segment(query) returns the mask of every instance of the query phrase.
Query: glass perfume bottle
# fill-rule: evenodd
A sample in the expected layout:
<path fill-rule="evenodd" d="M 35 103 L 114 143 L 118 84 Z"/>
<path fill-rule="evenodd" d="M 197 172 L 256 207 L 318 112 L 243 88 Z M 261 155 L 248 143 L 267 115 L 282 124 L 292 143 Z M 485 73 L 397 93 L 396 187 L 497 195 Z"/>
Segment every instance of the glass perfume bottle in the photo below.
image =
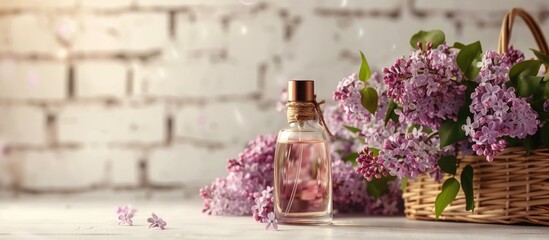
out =
<path fill-rule="evenodd" d="M 315 98 L 314 89 L 314 80 L 293 80 L 288 83 L 288 108 L 287 116 L 290 127 L 281 130 L 278 134 L 275 155 L 274 177 L 275 215 L 280 223 L 297 224 L 330 224 L 332 220 L 332 188 L 331 161 L 329 152 L 328 133 L 319 105 Z"/>

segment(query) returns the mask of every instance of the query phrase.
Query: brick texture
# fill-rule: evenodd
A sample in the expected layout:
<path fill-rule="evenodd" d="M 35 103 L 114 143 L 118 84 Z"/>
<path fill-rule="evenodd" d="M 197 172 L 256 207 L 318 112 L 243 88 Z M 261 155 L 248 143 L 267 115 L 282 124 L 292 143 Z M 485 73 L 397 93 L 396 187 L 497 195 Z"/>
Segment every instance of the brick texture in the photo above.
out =
<path fill-rule="evenodd" d="M 76 96 L 80 98 L 108 97 L 113 98 L 123 98 L 127 92 L 128 84 L 128 68 L 123 62 L 117 61 L 87 61 L 80 63 L 76 66 L 75 81 Z"/>
<path fill-rule="evenodd" d="M 63 100 L 67 94 L 67 81 L 68 69 L 65 63 L 53 61 L 20 61 L 7 57 L 2 60 L 2 71 L 0 74 L 0 99 L 13 100 L 38 100 L 42 101 L 51 100 Z"/>
<path fill-rule="evenodd" d="M 70 143 L 86 142 L 93 143 L 161 143 L 164 139 L 164 107 L 160 105 L 142 106 L 123 106 L 119 107 L 115 106 L 75 105 L 61 109 L 59 113 L 58 125 L 59 141 Z"/>
<path fill-rule="evenodd" d="M 332 93 L 339 80 L 357 70 L 360 62 L 357 51 L 362 50 L 375 71 L 393 63 L 396 58 L 410 52 L 408 37 L 419 30 L 443 29 L 448 43 L 481 41 L 484 50 L 496 49 L 501 19 L 507 10 L 519 6 L 531 11 L 545 33 L 549 34 L 549 1 L 543 0 L 520 1 L 516 0 L 482 1 L 387 0 L 383 1 L 343 0 L 272 1 L 248 0 L 4 0 L 0 4 L 0 117 L 0 141 L 8 150 L 0 164 L 0 189 L 13 192 L 54 193 L 92 192 L 97 189 L 145 192 L 170 189 L 194 196 L 197 188 L 225 174 L 226 158 L 237 156 L 247 142 L 259 134 L 274 133 L 286 125 L 285 114 L 274 110 L 280 91 L 290 79 L 315 79 L 318 98 L 330 101 Z M 518 48 L 527 51 L 536 46 L 523 22 L 517 21 L 511 42 Z"/>
<path fill-rule="evenodd" d="M 46 143 L 46 119 L 44 111 L 40 108 L 28 106 L 21 106 L 16 105 L 12 106 L 4 106 L 0 107 L 0 126 L 0 135 L 3 141 L 15 144 L 42 145 Z M 25 119 L 25 124 L 21 124 L 21 119 Z"/>
<path fill-rule="evenodd" d="M 21 187 L 28 190 L 35 191 L 39 191 L 42 189 L 49 189 L 58 191 L 77 190 L 83 190 L 87 188 L 99 187 L 106 184 L 106 179 L 107 159 L 104 152 L 93 149 L 86 149 L 84 150 L 63 150 L 59 151 L 53 150 L 34 152 L 16 153 L 9 157 L 16 161 L 20 161 L 22 165 L 22 178 Z"/>
<path fill-rule="evenodd" d="M 177 144 L 167 148 L 161 148 L 154 151 L 150 156 L 148 168 L 148 175 L 152 184 L 163 186 L 177 185 L 200 186 L 207 184 L 212 180 L 211 175 L 222 176 L 226 174 L 226 159 L 237 155 L 238 148 L 242 148 L 242 146 L 233 144 L 221 149 L 213 149 L 184 144 Z"/>

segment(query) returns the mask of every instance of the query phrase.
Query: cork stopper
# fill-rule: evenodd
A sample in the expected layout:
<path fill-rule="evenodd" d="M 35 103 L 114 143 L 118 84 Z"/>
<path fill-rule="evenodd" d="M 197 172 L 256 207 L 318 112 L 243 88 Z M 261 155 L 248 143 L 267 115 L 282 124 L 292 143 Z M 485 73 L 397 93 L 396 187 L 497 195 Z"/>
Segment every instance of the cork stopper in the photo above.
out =
<path fill-rule="evenodd" d="M 314 81 L 312 80 L 290 80 L 288 83 L 288 101 L 291 102 L 310 102 L 315 101 L 314 85 Z"/>

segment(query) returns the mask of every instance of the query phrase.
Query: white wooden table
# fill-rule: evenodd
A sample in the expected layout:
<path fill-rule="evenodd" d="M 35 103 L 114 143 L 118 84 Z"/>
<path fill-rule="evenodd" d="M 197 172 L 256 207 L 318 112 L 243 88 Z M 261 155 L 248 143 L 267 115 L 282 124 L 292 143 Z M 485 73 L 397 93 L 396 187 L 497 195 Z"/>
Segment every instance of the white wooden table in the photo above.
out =
<path fill-rule="evenodd" d="M 301 226 L 279 225 L 279 231 L 265 231 L 263 224 L 257 223 L 250 217 L 230 217 L 208 216 L 200 212 L 200 201 L 185 201 L 163 200 L 132 202 L 133 206 L 138 209 L 134 226 L 119 226 L 114 211 L 116 206 L 123 203 L 107 200 L 85 201 L 51 200 L 32 200 L 3 200 L 0 204 L 0 239 L 144 239 L 255 239 L 312 239 L 316 240 L 325 239 L 434 239 L 438 240 L 445 239 L 549 239 L 549 227 L 456 223 L 415 221 L 407 220 L 402 217 L 377 217 L 349 216 L 336 218 L 334 225 L 328 226 Z M 149 229 L 146 219 L 153 211 L 168 222 L 166 231 Z"/>

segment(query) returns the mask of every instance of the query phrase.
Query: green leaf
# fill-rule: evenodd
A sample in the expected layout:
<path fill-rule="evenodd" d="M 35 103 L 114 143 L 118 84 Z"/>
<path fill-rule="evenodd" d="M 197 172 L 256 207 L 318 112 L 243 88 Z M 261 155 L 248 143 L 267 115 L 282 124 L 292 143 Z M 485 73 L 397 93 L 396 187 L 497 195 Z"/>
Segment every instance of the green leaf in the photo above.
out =
<path fill-rule="evenodd" d="M 465 45 L 465 44 L 459 42 L 455 42 L 453 46 L 452 47 L 452 48 L 461 49 L 466 46 Z"/>
<path fill-rule="evenodd" d="M 398 122 L 398 115 L 393 111 L 398 108 L 398 105 L 391 99 L 390 98 L 387 111 L 385 116 L 384 121 L 385 127 L 391 118 L 395 123 Z"/>
<path fill-rule="evenodd" d="M 406 191 L 407 183 L 408 182 L 407 178 L 401 178 L 400 187 L 402 192 L 405 192 Z"/>
<path fill-rule="evenodd" d="M 359 128 L 354 127 L 346 125 L 343 126 L 352 133 L 356 134 L 357 133 L 361 131 Z"/>
<path fill-rule="evenodd" d="M 536 135 L 530 135 L 524 138 L 523 141 L 524 147 L 526 151 L 527 156 L 528 155 L 539 145 L 539 141 L 538 133 L 534 134 Z"/>
<path fill-rule="evenodd" d="M 506 147 L 521 146 L 522 146 L 522 139 L 514 138 L 507 136 L 504 137 L 504 138 L 506 142 Z"/>
<path fill-rule="evenodd" d="M 444 156 L 438 160 L 438 165 L 441 169 L 443 171 L 446 173 L 453 175 L 457 174 L 456 173 L 457 165 L 457 158 L 454 156 Z"/>
<path fill-rule="evenodd" d="M 377 109 L 378 103 L 378 95 L 375 89 L 371 87 L 365 87 L 361 92 L 361 100 L 362 106 L 366 109 L 371 113 L 374 114 Z"/>
<path fill-rule="evenodd" d="M 517 83 L 517 95 L 521 96 L 522 97 L 528 97 L 533 95 L 543 90 L 544 89 L 540 88 L 540 83 L 543 78 L 544 77 L 532 76 L 525 76 L 521 75 L 519 76 L 519 80 Z"/>
<path fill-rule="evenodd" d="M 342 158 L 341 160 L 345 162 L 349 162 L 353 163 L 354 166 L 356 163 L 356 159 L 357 159 L 359 155 L 357 152 L 353 152 L 348 155 Z"/>
<path fill-rule="evenodd" d="M 549 123 L 545 123 L 545 124 L 541 129 L 540 131 L 541 141 L 544 147 L 545 147 L 549 148 Z"/>
<path fill-rule="evenodd" d="M 424 49 L 428 41 L 432 43 L 432 47 L 435 48 L 441 44 L 445 42 L 445 37 L 444 33 L 440 30 L 434 30 L 430 31 L 420 31 L 413 35 L 410 41 L 412 48 L 417 49 L 418 49 L 417 43 L 420 42 L 422 43 L 422 46 Z"/>
<path fill-rule="evenodd" d="M 535 49 L 531 49 L 538 60 L 543 64 L 547 66 L 549 66 L 549 56 Z"/>
<path fill-rule="evenodd" d="M 538 112 L 538 118 L 541 120 L 549 120 L 549 112 Z M 548 122 L 546 125 L 549 124 Z"/>
<path fill-rule="evenodd" d="M 472 115 L 467 104 L 466 106 L 461 107 L 458 114 L 458 118 L 457 123 L 449 119 L 442 121 L 439 129 L 440 145 L 441 149 L 447 146 L 458 142 L 467 138 L 465 133 L 461 127 L 466 123 L 466 119 Z"/>
<path fill-rule="evenodd" d="M 508 81 L 507 85 L 515 88 L 518 86 L 519 76 L 537 76 L 538 73 L 541 65 L 540 61 L 536 60 L 527 60 L 518 63 L 513 66 L 509 71 L 509 75 L 510 81 Z"/>
<path fill-rule="evenodd" d="M 544 88 L 544 97 L 545 99 L 549 99 L 549 83 L 546 82 Z"/>
<path fill-rule="evenodd" d="M 392 181 L 396 179 L 396 177 L 392 176 L 387 176 L 378 179 L 374 178 L 370 181 L 366 183 L 367 185 L 367 191 L 372 197 L 377 198 L 388 191 L 389 189 L 388 182 Z"/>
<path fill-rule="evenodd" d="M 380 150 L 380 149 L 375 148 L 371 147 L 367 148 L 371 151 L 373 156 L 375 157 L 379 156 Z"/>
<path fill-rule="evenodd" d="M 474 80 L 479 74 L 480 70 L 476 64 L 482 60 L 482 50 L 481 43 L 478 41 L 471 44 L 462 47 L 456 58 L 457 64 L 464 74 L 465 77 L 469 80 Z"/>
<path fill-rule="evenodd" d="M 369 79 L 371 75 L 371 71 L 368 63 L 362 51 L 360 51 L 361 59 L 361 65 L 359 71 L 359 79 L 364 82 L 365 82 Z"/>
<path fill-rule="evenodd" d="M 454 178 L 448 178 L 444 183 L 441 191 L 437 196 L 437 197 L 435 201 L 435 214 L 437 219 L 438 219 L 444 210 L 456 197 L 459 191 L 460 187 L 460 185 L 458 181 Z"/>
<path fill-rule="evenodd" d="M 466 101 L 465 105 L 468 106 L 470 106 L 472 102 L 471 94 L 475 91 L 476 87 L 480 84 L 474 81 L 465 81 L 464 83 L 467 87 L 466 92 L 465 90 Z"/>
<path fill-rule="evenodd" d="M 465 195 L 466 201 L 466 210 L 469 211 L 473 211 L 475 206 L 474 205 L 473 183 L 473 169 L 470 165 L 466 165 L 462 171 L 461 176 L 461 186 Z"/>

